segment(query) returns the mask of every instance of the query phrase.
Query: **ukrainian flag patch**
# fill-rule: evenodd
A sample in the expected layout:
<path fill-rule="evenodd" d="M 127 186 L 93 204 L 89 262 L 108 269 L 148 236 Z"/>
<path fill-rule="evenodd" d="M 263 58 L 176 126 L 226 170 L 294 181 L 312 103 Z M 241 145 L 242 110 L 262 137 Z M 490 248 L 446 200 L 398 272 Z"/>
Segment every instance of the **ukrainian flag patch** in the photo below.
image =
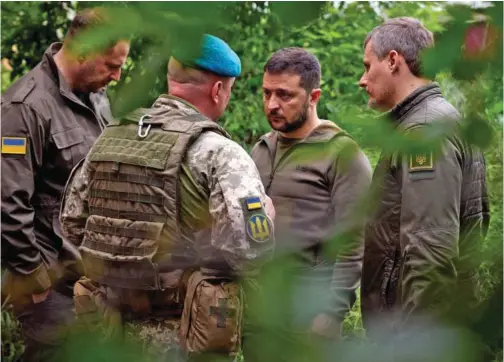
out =
<path fill-rule="evenodd" d="M 3 154 L 13 154 L 24 155 L 26 154 L 27 146 L 27 139 L 23 137 L 2 137 L 1 152 Z"/>
<path fill-rule="evenodd" d="M 259 197 L 250 197 L 245 200 L 246 207 L 247 205 L 247 210 L 253 210 L 260 209 L 262 206 Z"/>

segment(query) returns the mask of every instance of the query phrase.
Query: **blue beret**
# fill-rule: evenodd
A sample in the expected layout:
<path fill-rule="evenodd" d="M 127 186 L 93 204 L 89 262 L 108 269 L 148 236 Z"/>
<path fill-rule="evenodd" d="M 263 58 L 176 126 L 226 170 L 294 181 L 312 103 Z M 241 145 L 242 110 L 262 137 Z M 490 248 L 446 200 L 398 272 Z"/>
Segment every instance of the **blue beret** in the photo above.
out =
<path fill-rule="evenodd" d="M 225 41 L 219 38 L 208 34 L 205 34 L 202 41 L 199 56 L 195 59 L 193 59 L 189 62 L 182 62 L 187 64 L 188 63 L 202 69 L 225 77 L 236 77 L 240 75 L 241 71 L 241 62 L 238 56 Z"/>

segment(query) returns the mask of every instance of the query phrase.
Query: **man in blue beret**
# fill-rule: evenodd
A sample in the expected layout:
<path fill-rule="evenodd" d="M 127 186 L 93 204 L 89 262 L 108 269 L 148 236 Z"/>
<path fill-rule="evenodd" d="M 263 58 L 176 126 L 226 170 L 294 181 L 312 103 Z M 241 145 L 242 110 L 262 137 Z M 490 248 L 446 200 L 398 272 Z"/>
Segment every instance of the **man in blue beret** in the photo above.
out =
<path fill-rule="evenodd" d="M 264 190 L 257 168 L 247 153 L 215 122 L 223 113 L 230 98 L 232 86 L 241 69 L 240 59 L 224 41 L 214 36 L 204 35 L 198 56 L 188 60 L 176 55 L 168 61 L 168 94 L 161 95 L 150 108 L 137 110 L 122 119 L 111 122 L 97 141 L 86 158 L 73 171 L 64 194 L 60 218 L 64 235 L 81 250 L 86 276 L 74 285 L 74 295 L 77 318 L 85 327 L 121 331 L 125 323 L 135 326 L 134 340 L 147 344 L 149 353 L 162 354 L 175 347 L 178 341 L 182 350 L 198 356 L 204 353 L 225 353 L 234 357 L 241 348 L 243 311 L 242 289 L 235 280 L 256 275 L 261 264 L 270 257 L 274 246 L 273 227 L 274 209 Z M 88 319 L 90 315 L 99 316 L 103 323 Z"/>

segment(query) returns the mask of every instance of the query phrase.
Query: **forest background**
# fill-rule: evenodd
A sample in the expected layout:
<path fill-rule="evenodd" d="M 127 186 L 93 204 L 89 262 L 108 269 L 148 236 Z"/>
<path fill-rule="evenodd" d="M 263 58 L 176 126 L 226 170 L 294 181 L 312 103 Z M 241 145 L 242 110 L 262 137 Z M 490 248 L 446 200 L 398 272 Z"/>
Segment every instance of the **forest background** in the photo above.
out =
<path fill-rule="evenodd" d="M 472 329 L 483 341 L 486 360 L 502 361 L 502 200 L 502 163 L 503 90 L 502 63 L 502 3 L 408 2 L 250 2 L 107 2 L 105 6 L 113 7 L 116 21 L 112 27 L 91 35 L 91 42 L 103 42 L 118 33 L 134 34 L 131 49 L 120 80 L 108 88 L 114 115 L 119 116 L 138 106 L 149 107 L 159 94 L 166 92 L 166 62 L 174 47 L 186 46 L 188 51 L 204 31 L 224 38 L 239 55 L 242 61 L 242 73 L 236 82 L 228 109 L 220 122 L 243 147 L 249 150 L 261 135 L 270 130 L 262 109 L 262 67 L 270 55 L 279 48 L 291 46 L 304 47 L 318 57 L 322 67 L 322 95 L 318 110 L 320 117 L 333 121 L 350 133 L 362 147 L 374 166 L 379 156 L 379 147 L 387 143 L 387 132 L 376 119 L 377 115 L 366 107 L 367 96 L 357 85 L 362 72 L 363 41 L 368 31 L 388 18 L 400 16 L 412 16 L 423 22 L 426 27 L 435 33 L 436 48 L 425 54 L 424 72 L 439 83 L 444 94 L 464 115 L 466 138 L 484 148 L 492 216 L 489 232 L 482 248 L 484 253 L 480 268 L 482 284 L 481 314 Z M 53 42 L 61 40 L 76 10 L 101 4 L 96 2 L 1 2 L 1 88 L 2 92 L 39 62 L 45 49 Z M 23 352 L 16 321 L 9 312 L 7 305 L 2 305 L 2 360 L 14 362 Z M 344 340 L 353 342 L 365 339 L 358 300 L 344 322 Z M 486 30 L 483 40 L 469 31 L 477 27 Z"/>

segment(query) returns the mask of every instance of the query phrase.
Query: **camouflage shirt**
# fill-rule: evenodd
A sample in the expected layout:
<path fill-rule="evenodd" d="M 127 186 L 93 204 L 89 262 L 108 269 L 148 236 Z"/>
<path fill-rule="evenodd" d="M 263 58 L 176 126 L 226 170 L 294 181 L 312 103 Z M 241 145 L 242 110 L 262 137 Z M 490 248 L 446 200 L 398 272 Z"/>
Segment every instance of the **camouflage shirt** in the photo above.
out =
<path fill-rule="evenodd" d="M 199 240 L 204 240 L 203 245 L 198 245 L 205 255 L 222 259 L 234 270 L 240 271 L 259 260 L 264 260 L 273 251 L 274 239 L 271 218 L 264 217 L 266 198 L 265 191 L 255 164 L 245 150 L 232 140 L 214 132 L 204 132 L 189 148 L 182 168 L 189 170 L 192 179 L 200 194 L 206 195 L 205 205 L 211 218 L 211 227 L 206 230 L 201 230 Z M 64 235 L 75 245 L 80 245 L 85 231 L 85 225 L 88 214 L 87 201 L 89 184 L 93 177 L 89 161 L 86 157 L 73 171 L 66 186 L 60 213 L 60 219 Z M 152 107 L 166 109 L 167 116 L 194 113 L 195 109 L 184 101 L 174 97 L 162 95 Z M 261 229 L 257 223 L 259 219 L 265 227 Z"/>

